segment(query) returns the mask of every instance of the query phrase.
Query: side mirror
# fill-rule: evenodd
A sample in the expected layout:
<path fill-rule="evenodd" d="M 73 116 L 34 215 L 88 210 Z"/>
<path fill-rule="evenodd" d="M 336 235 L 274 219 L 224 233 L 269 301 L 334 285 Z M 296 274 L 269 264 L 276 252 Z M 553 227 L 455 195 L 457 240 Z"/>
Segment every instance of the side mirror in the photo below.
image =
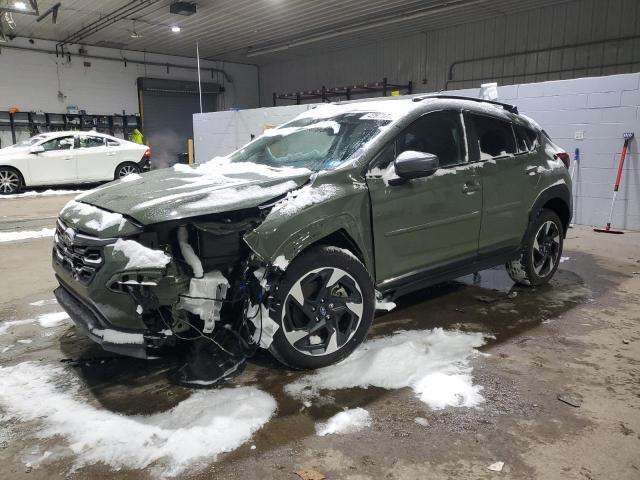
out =
<path fill-rule="evenodd" d="M 40 145 L 37 145 L 30 148 L 29 151 L 30 154 L 36 154 L 41 153 L 45 151 L 44 147 Z"/>
<path fill-rule="evenodd" d="M 405 180 L 426 177 L 432 175 L 439 167 L 439 161 L 438 156 L 433 154 L 409 150 L 401 153 L 394 161 L 395 171 L 399 178 Z"/>

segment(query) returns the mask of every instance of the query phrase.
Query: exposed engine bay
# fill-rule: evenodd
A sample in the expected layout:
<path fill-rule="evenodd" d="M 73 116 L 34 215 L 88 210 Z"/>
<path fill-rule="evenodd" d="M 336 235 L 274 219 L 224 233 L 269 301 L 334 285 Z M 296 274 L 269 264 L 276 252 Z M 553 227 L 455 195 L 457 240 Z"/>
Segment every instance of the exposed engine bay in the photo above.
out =
<path fill-rule="evenodd" d="M 178 342 L 192 342 L 188 363 L 180 369 L 175 380 L 181 383 L 200 385 L 212 384 L 241 371 L 246 359 L 254 354 L 258 347 L 268 348 L 279 325 L 268 316 L 272 301 L 271 287 L 283 272 L 278 268 L 262 262 L 243 241 L 243 235 L 260 224 L 268 212 L 257 209 L 214 215 L 182 222 L 157 224 L 154 230 L 143 233 L 135 240 L 147 248 L 164 251 L 172 259 L 166 268 L 166 274 L 155 280 L 143 274 L 136 279 L 128 278 L 116 284 L 121 293 L 129 295 L 138 306 L 136 311 L 150 332 L 166 337 L 167 345 L 174 345 Z"/>

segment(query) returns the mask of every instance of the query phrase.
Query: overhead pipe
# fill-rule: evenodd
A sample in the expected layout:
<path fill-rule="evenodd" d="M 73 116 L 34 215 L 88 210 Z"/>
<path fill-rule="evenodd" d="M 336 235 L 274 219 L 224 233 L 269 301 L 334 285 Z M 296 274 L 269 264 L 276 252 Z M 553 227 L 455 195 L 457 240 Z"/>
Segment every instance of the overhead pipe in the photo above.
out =
<path fill-rule="evenodd" d="M 177 68 L 196 71 L 197 67 L 172 63 L 167 63 L 139 60 L 134 60 L 124 57 L 118 58 L 98 55 L 74 53 L 67 51 L 63 55 L 73 57 L 78 57 L 109 61 L 120 62 L 152 66 L 157 66 L 169 68 Z M 45 49 L 24 47 L 11 45 L 1 45 L 0 49 L 10 49 L 33 52 L 43 53 L 58 56 L 57 52 Z M 227 82 L 233 83 L 232 77 L 224 70 L 214 67 L 204 67 L 201 69 L 213 73 L 218 73 L 222 74 Z"/>
<path fill-rule="evenodd" d="M 71 34 L 57 44 L 60 46 L 71 43 L 77 43 L 88 35 L 93 34 L 114 23 L 123 19 L 128 15 L 135 14 L 153 4 L 158 2 L 160 0 L 133 0 L 127 4 L 94 21 L 77 31 Z"/>

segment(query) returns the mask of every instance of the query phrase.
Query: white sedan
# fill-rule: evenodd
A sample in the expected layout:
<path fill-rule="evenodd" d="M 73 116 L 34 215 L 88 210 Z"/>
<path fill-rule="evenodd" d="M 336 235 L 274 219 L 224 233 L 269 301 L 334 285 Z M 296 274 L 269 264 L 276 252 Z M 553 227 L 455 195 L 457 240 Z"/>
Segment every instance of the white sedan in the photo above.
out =
<path fill-rule="evenodd" d="M 0 149 L 0 194 L 16 193 L 25 187 L 68 184 L 91 183 L 118 179 L 130 174 L 148 170 L 151 151 L 149 147 L 97 132 L 64 131 L 43 133 L 9 147 Z"/>

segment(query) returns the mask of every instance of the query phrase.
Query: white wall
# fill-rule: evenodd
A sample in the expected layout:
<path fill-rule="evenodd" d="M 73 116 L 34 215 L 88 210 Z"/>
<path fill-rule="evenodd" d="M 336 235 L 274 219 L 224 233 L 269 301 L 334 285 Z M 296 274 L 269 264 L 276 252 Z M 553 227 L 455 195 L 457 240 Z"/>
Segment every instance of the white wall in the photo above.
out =
<path fill-rule="evenodd" d="M 138 104 L 136 78 L 141 77 L 197 81 L 197 71 L 170 67 L 168 74 L 166 67 L 141 65 L 129 63 L 125 66 L 123 61 L 98 60 L 87 57 L 86 61 L 91 63 L 91 67 L 83 67 L 83 57 L 72 56 L 70 60 L 50 54 L 6 48 L 0 43 L 0 111 L 14 106 L 23 111 L 41 111 L 53 113 L 64 113 L 68 105 L 76 105 L 88 113 L 103 114 L 120 113 L 124 110 L 131 114 L 138 113 Z M 203 61 L 200 66 L 223 68 L 231 78 L 232 83 L 224 82 L 221 75 L 214 75 L 213 80 L 207 71 L 202 80 L 223 83 L 227 91 L 222 95 L 220 109 L 233 107 L 252 108 L 259 106 L 257 68 L 251 65 Z M 88 54 L 111 57 L 195 66 L 195 59 L 189 58 L 118 50 L 87 46 Z M 33 45 L 19 38 L 9 42 L 6 47 L 14 46 L 54 50 L 54 42 L 36 40 Z M 5 146 L 7 140 L 5 132 L 2 139 Z M 59 90 L 63 94 L 63 98 L 58 97 Z M 72 47 L 72 52 L 77 52 L 77 47 Z"/>
<path fill-rule="evenodd" d="M 305 105 L 286 106 L 235 111 L 213 112 L 193 115 L 194 145 L 195 162 L 202 163 L 215 157 L 227 155 L 251 140 L 251 135 L 258 136 L 262 134 L 265 128 L 272 126 L 278 126 L 292 119 L 309 108 Z"/>

